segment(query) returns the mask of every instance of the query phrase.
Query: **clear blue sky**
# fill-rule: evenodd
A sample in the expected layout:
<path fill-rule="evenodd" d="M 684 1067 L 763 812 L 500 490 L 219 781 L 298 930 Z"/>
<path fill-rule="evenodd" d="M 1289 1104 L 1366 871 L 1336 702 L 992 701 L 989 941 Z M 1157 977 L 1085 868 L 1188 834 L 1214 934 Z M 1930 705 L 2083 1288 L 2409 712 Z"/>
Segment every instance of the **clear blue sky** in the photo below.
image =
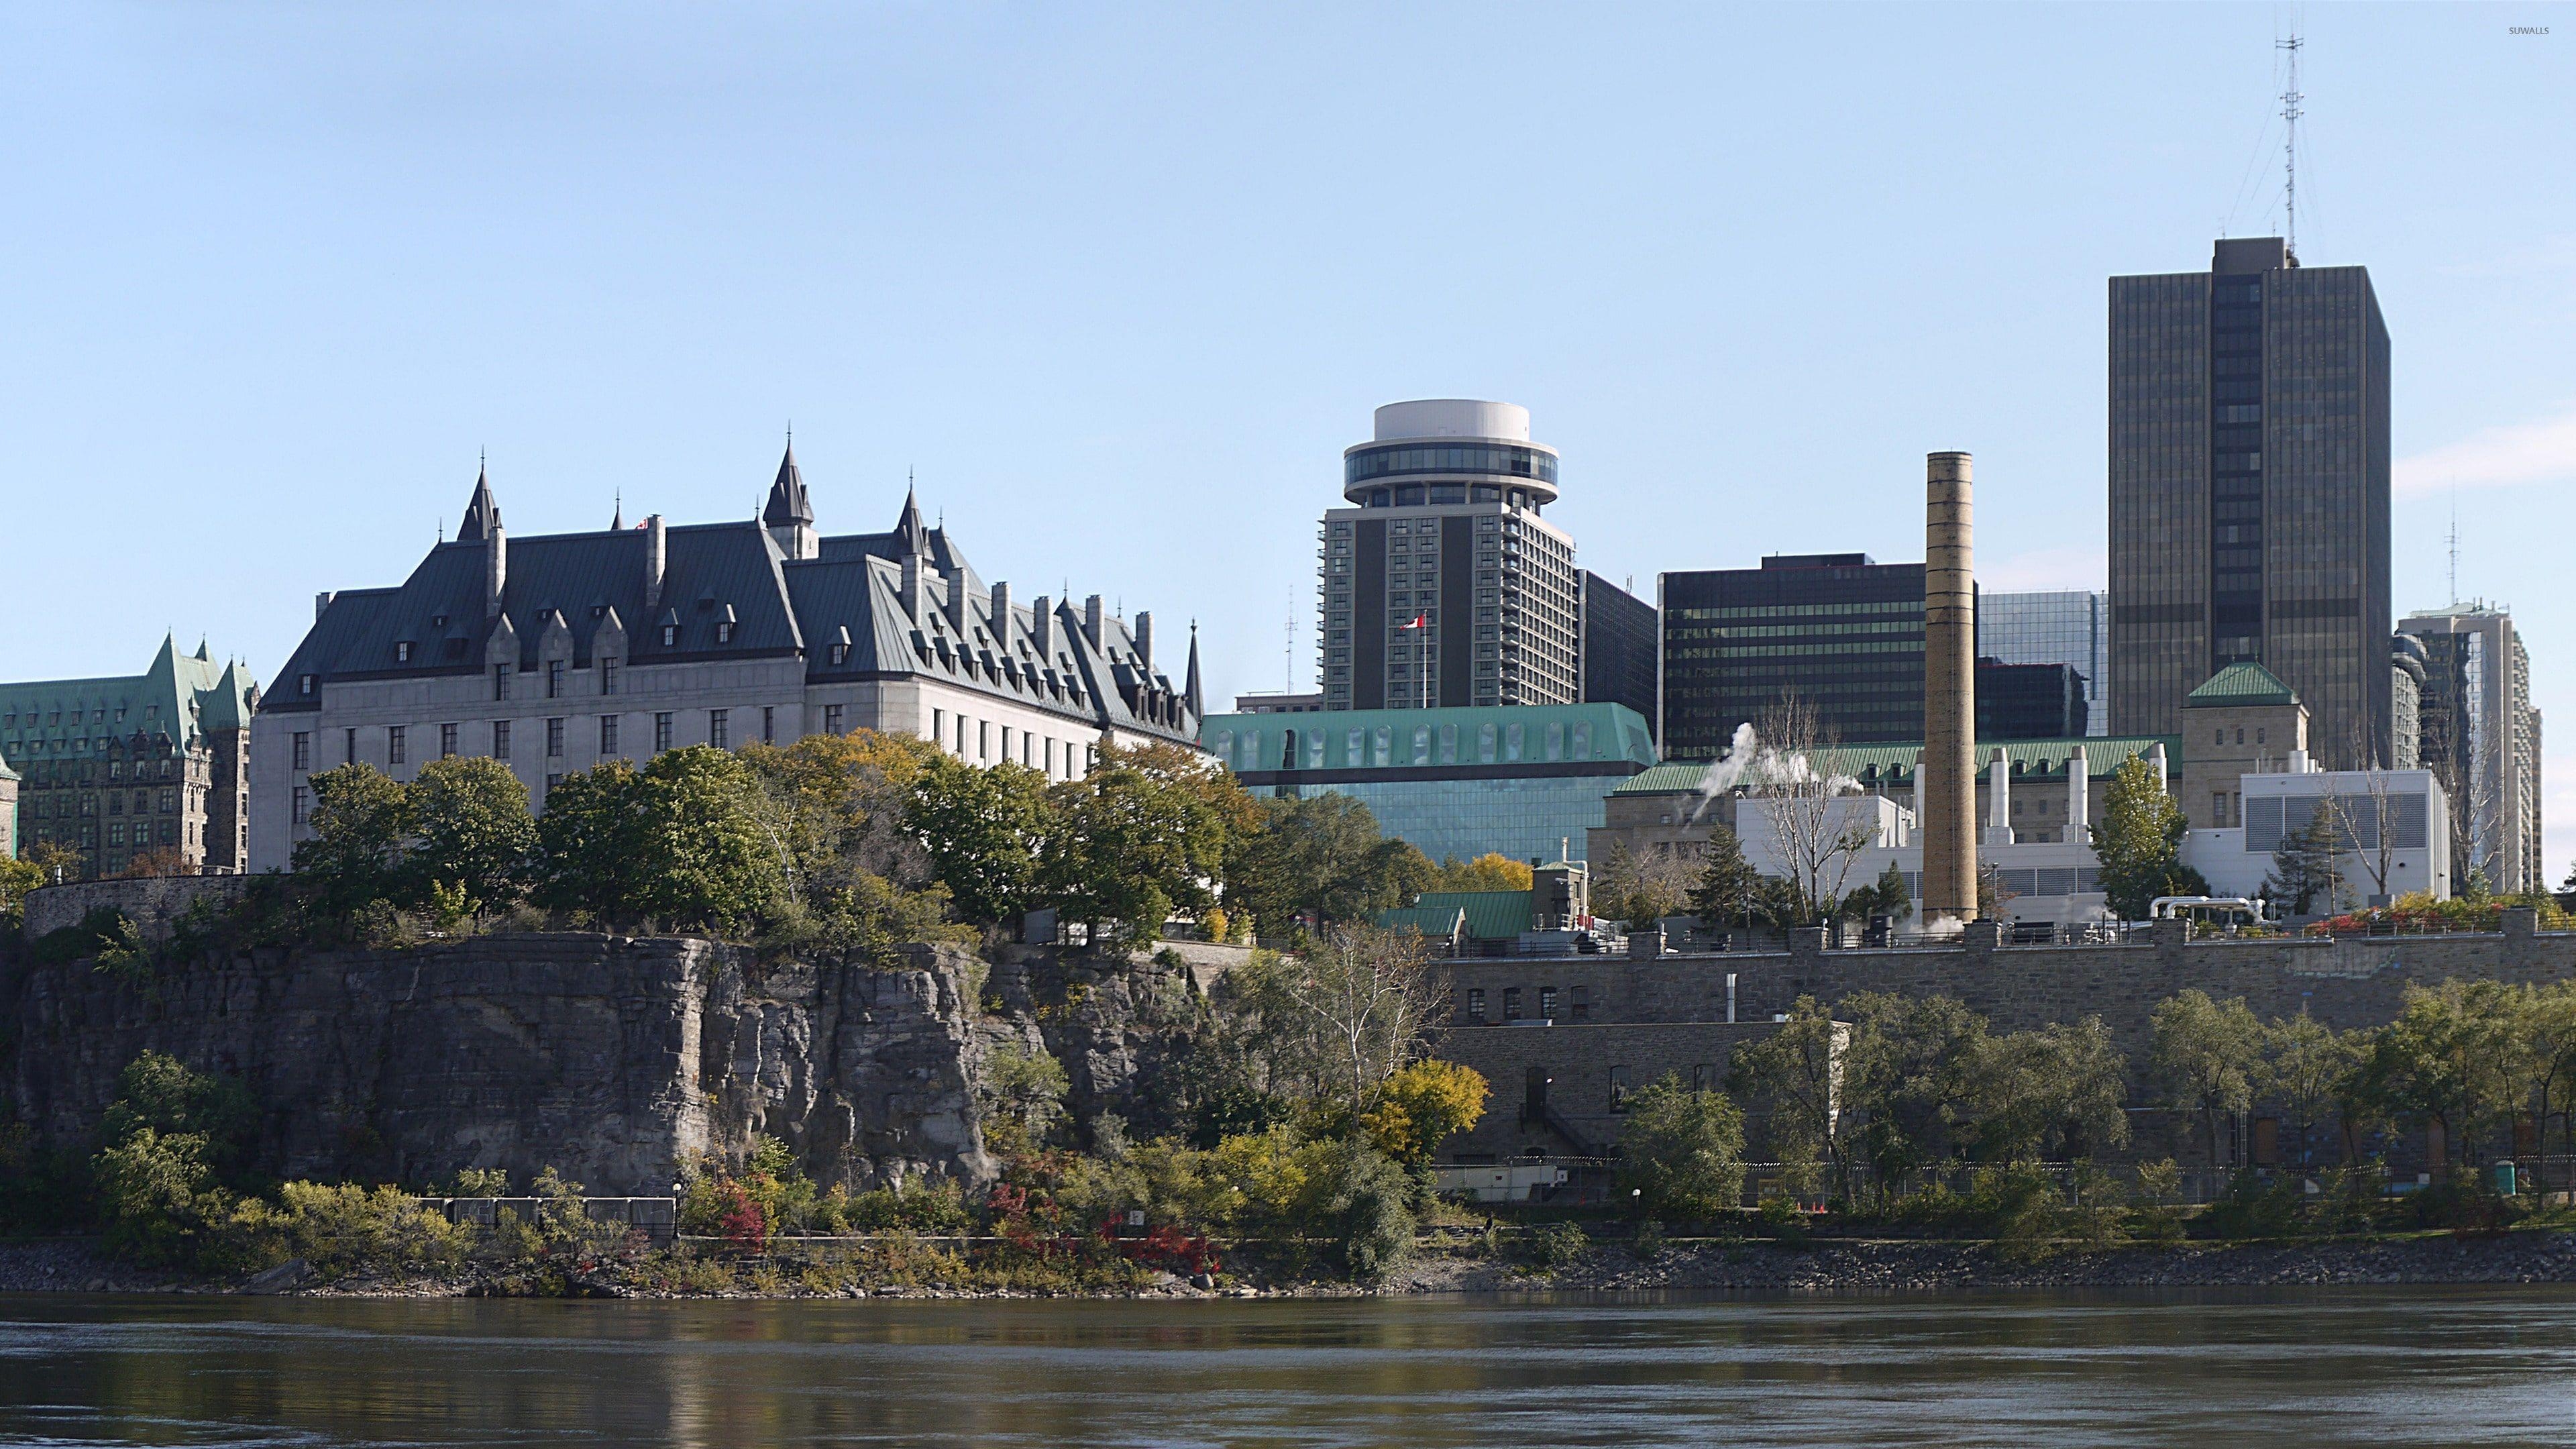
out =
<path fill-rule="evenodd" d="M 826 531 L 885 527 L 911 468 L 986 576 L 1201 621 L 1213 697 L 1285 682 L 1284 621 L 1301 619 L 1297 681 L 1310 670 L 1313 530 L 1376 403 L 1429 395 L 1520 401 L 1565 459 L 1563 521 L 1587 565 L 1616 579 L 1813 548 L 1919 558 L 1922 454 L 1975 451 L 1986 585 L 2099 585 L 2103 568 L 2105 276 L 2205 267 L 2211 237 L 2278 227 L 2277 7 L 812 6 L 9 4 L 0 15 L 0 579 L 0 679 L 137 669 L 167 626 L 271 673 L 302 632 L 316 589 L 395 583 L 464 503 L 482 447 L 514 532 L 601 527 L 613 504 L 695 521 L 751 512 L 790 424 Z M 2308 10 L 2300 249 L 2311 264 L 2368 264 L 2394 336 L 2399 606 L 2445 598 L 2443 534 L 2457 496 L 2462 592 L 2510 602 L 2528 634 L 2553 741 L 2550 858 L 2576 855 L 2576 602 L 2562 580 L 2576 499 L 2576 7 L 2522 4 Z"/>

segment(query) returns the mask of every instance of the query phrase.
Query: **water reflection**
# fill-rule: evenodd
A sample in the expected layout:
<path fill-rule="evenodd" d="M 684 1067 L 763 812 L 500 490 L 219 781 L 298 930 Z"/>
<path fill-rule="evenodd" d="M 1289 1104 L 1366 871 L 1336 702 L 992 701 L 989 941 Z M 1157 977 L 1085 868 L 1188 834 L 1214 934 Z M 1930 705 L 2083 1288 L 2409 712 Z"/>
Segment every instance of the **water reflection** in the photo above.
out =
<path fill-rule="evenodd" d="M 604 1444 L 1399 1445 L 2144 1445 L 2576 1442 L 2576 1301 L 2558 1290 L 2417 1291 L 1807 1301 L 1646 1296 L 1278 1303 L 592 1303 L 0 1298 L 0 1444 L 321 1445 Z"/>

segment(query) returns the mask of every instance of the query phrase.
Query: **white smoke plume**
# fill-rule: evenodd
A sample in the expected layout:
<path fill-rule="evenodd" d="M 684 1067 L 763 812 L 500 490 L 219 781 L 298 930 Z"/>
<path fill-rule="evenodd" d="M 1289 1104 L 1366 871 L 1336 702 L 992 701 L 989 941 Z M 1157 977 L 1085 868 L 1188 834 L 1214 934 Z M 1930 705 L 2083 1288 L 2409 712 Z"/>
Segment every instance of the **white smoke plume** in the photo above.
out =
<path fill-rule="evenodd" d="M 1783 753 L 1760 742 L 1752 723 L 1739 724 L 1726 751 L 1708 766 L 1696 788 L 1698 798 L 1687 818 L 1695 822 L 1716 800 L 1741 787 L 1759 790 L 1799 786 L 1822 780 L 1826 795 L 1857 793 L 1862 789 L 1857 779 L 1846 775 L 1822 775 L 1804 752 Z"/>

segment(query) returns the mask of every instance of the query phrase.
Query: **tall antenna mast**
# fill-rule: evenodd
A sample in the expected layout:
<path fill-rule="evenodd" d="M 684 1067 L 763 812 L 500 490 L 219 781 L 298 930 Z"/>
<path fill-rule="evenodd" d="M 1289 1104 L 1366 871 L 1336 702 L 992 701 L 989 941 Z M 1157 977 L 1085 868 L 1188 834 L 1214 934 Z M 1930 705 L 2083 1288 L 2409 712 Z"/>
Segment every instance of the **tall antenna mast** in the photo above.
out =
<path fill-rule="evenodd" d="M 1296 594 L 1292 588 L 1285 626 L 1286 641 L 1284 651 L 1283 691 L 1292 693 L 1296 691 L 1295 672 L 1295 659 L 1299 620 L 1298 616 Z"/>
<path fill-rule="evenodd" d="M 2458 542 L 2456 494 L 2452 502 L 2450 527 L 2448 537 L 2448 581 L 2450 601 L 2455 607 L 2460 598 L 2457 582 Z"/>
<path fill-rule="evenodd" d="M 2297 265 L 2297 242 L 2295 220 L 2295 146 L 2296 122 L 2303 113 L 2299 105 L 2304 98 L 2297 87 L 2298 57 L 2303 41 L 2297 34 L 2275 44 L 2287 53 L 2287 86 L 2282 96 L 2282 113 L 2285 123 L 2285 217 L 2286 247 L 2289 263 Z"/>

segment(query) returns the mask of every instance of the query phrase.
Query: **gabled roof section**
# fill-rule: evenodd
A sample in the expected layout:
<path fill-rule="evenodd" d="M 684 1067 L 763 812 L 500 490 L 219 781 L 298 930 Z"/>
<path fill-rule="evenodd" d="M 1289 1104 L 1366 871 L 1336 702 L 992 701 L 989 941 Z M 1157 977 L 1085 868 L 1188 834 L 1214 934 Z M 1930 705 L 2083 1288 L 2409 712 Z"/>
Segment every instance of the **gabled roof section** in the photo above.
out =
<path fill-rule="evenodd" d="M 2229 665 L 2212 676 L 2185 698 L 2184 707 L 2235 707 L 2284 705 L 2298 703 L 2296 694 L 2287 684 L 2260 663 L 2245 661 Z"/>
<path fill-rule="evenodd" d="M 1377 924 L 1390 929 L 1411 926 L 1427 934 L 1447 935 L 1450 923 L 1463 914 L 1467 935 L 1484 940 L 1516 939 L 1531 926 L 1532 890 L 1488 892 L 1427 892 L 1420 895 L 1412 906 L 1382 913 Z"/>
<path fill-rule="evenodd" d="M 207 715 L 221 713 L 224 688 L 232 688 L 236 702 L 254 688 L 247 671 L 200 656 L 178 654 L 167 637 L 146 670 L 137 675 L 0 684 L 0 754 L 19 764 L 102 749 L 108 740 L 130 741 L 137 737 L 165 739 L 181 749 L 193 746 L 207 729 L 225 727 Z"/>

